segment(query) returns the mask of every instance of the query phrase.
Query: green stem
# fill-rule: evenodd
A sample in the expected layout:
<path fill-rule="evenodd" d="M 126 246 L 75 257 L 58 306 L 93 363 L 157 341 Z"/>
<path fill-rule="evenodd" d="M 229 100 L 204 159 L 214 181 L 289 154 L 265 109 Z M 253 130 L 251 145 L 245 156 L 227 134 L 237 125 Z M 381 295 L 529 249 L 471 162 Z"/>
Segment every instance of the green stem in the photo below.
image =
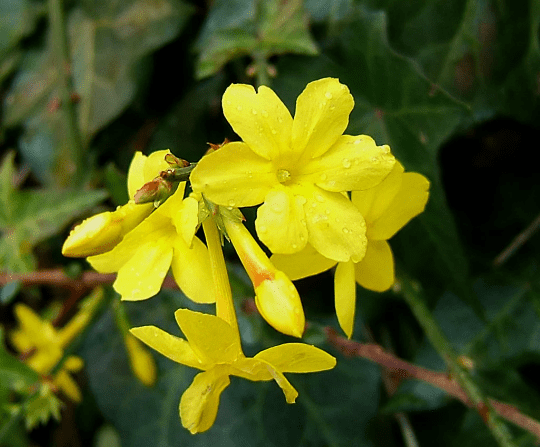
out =
<path fill-rule="evenodd" d="M 271 84 L 270 77 L 268 73 L 268 63 L 266 58 L 263 54 L 259 52 L 255 52 L 252 56 L 253 58 L 256 71 L 256 86 L 257 88 L 263 85 L 268 86 Z"/>
<path fill-rule="evenodd" d="M 237 333 L 239 338 L 238 325 L 227 271 L 222 249 L 220 236 L 215 222 L 213 216 L 209 216 L 202 224 L 207 243 L 216 298 L 216 315 L 226 321 Z"/>
<path fill-rule="evenodd" d="M 64 18 L 62 0 L 49 0 L 48 2 L 53 51 L 58 69 L 59 77 L 59 95 L 61 103 L 60 111 L 64 122 L 66 142 L 57 159 L 58 168 L 56 178 L 63 186 L 70 185 L 81 187 L 83 182 L 82 162 L 83 146 L 77 119 L 76 110 L 72 100 L 71 95 L 74 90 L 71 75 L 71 67 L 67 37 L 67 33 Z"/>
<path fill-rule="evenodd" d="M 402 290 L 402 294 L 432 345 L 444 359 L 451 373 L 459 384 L 468 397 L 472 407 L 478 411 L 486 423 L 488 428 L 497 442 L 501 447 L 515 447 L 507 427 L 490 405 L 487 398 L 483 394 L 479 387 L 475 384 L 468 371 L 458 363 L 457 356 L 450 343 L 438 325 L 431 312 L 425 303 L 424 297 L 419 287 L 413 283 L 411 279 L 402 274 L 400 275 Z"/>

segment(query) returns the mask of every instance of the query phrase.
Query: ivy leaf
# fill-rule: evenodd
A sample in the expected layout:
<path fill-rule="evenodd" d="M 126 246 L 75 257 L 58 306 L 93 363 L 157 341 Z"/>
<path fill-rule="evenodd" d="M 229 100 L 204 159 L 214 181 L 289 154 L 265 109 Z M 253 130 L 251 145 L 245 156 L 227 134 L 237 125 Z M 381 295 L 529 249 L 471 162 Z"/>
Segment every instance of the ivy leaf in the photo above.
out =
<path fill-rule="evenodd" d="M 307 19 L 301 0 L 294 0 L 285 2 L 278 0 L 263 1 L 253 0 L 219 0 L 214 2 L 196 44 L 196 49 L 199 54 L 196 69 L 196 77 L 200 79 L 215 74 L 228 62 L 238 57 L 249 55 L 253 56 L 259 55 L 265 58 L 280 54 L 291 53 L 313 55 L 318 53 L 317 47 L 308 30 Z"/>
<path fill-rule="evenodd" d="M 67 23 L 72 63 L 71 67 L 77 101 L 78 120 L 84 147 L 87 147 L 92 137 L 100 130 L 121 114 L 133 100 L 144 77 L 145 71 L 141 69 L 144 58 L 176 37 L 192 14 L 193 8 L 178 0 L 137 0 L 116 2 L 110 5 L 106 2 L 89 3 L 86 8 L 80 7 L 72 9 L 67 18 Z M 47 45 L 40 51 L 26 53 L 12 85 L 5 98 L 4 109 L 4 125 L 8 127 L 22 124 L 25 130 L 19 142 L 22 153 L 40 180 L 47 183 L 54 183 L 54 168 L 57 154 L 65 153 L 61 149 L 67 142 L 64 125 L 58 110 L 61 106 L 57 89 L 58 77 L 58 68 Z"/>
<path fill-rule="evenodd" d="M 0 270 L 12 272 L 24 272 L 34 270 L 36 263 L 32 250 L 35 245 L 52 236 L 61 230 L 75 217 L 103 200 L 107 195 L 105 191 L 76 191 L 47 189 L 47 190 L 20 191 L 16 189 L 12 182 L 15 173 L 14 158 L 14 152 L 9 152 L 0 167 L 0 183 L 1 187 L 0 198 Z"/>

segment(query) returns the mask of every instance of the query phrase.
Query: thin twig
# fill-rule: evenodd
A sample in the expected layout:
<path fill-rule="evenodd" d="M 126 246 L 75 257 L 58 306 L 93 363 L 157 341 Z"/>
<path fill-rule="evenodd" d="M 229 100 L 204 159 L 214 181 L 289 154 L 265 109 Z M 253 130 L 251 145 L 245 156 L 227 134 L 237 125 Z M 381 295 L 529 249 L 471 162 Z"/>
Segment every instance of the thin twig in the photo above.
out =
<path fill-rule="evenodd" d="M 339 336 L 333 328 L 327 327 L 326 332 L 328 341 L 346 356 L 353 357 L 361 357 L 372 361 L 391 370 L 394 375 L 401 380 L 406 379 L 414 379 L 426 382 L 442 390 L 461 401 L 469 407 L 475 408 L 475 406 L 457 382 L 445 372 L 437 372 L 418 366 L 396 357 L 386 351 L 380 346 L 376 344 L 364 344 Z M 489 398 L 489 403 L 500 416 L 533 434 L 540 442 L 540 422 L 533 419 L 523 414 L 514 406 Z"/>
<path fill-rule="evenodd" d="M 540 213 L 533 221 L 530 225 L 517 235 L 512 241 L 509 246 L 504 249 L 493 261 L 493 265 L 497 267 L 501 266 L 504 263 L 522 246 L 527 242 L 540 227 Z"/>
<path fill-rule="evenodd" d="M 92 288 L 99 285 L 112 283 L 116 278 L 116 274 L 104 274 L 91 271 L 85 272 L 79 276 L 75 277 L 70 277 L 60 269 L 52 269 L 20 274 L 12 273 L 0 273 L 0 286 L 15 281 L 20 281 L 24 286 L 43 285 L 48 285 L 70 289 L 85 288 Z M 167 276 L 164 281 L 162 287 L 166 289 L 179 289 L 172 276 Z"/>

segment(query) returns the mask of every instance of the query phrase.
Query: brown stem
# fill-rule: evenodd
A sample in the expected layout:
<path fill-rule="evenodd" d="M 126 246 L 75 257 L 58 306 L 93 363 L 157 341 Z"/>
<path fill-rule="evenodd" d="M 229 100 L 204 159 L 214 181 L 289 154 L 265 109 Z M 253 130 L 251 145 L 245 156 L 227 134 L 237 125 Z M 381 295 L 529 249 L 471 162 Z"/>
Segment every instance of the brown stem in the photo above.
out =
<path fill-rule="evenodd" d="M 67 275 L 60 269 L 52 269 L 26 273 L 0 273 L 0 287 L 10 282 L 17 281 L 21 281 L 24 286 L 41 285 L 50 285 L 69 289 L 88 288 L 92 288 L 99 285 L 112 283 L 116 278 L 116 274 L 104 274 L 91 271 L 86 272 L 74 278 Z M 168 275 L 164 281 L 162 287 L 166 289 L 176 289 L 178 288 L 173 278 Z"/>
<path fill-rule="evenodd" d="M 424 381 L 444 391 L 463 402 L 467 406 L 471 407 L 472 405 L 466 393 L 462 390 L 457 382 L 445 373 L 432 371 L 400 359 L 387 352 L 380 346 L 376 344 L 364 344 L 339 336 L 333 328 L 327 327 L 326 332 L 329 342 L 346 356 L 353 357 L 360 357 L 368 359 L 391 370 L 398 379 L 415 379 Z M 489 398 L 490 404 L 500 416 L 533 434 L 540 442 L 540 422 L 533 419 L 523 414 L 514 406 Z"/>

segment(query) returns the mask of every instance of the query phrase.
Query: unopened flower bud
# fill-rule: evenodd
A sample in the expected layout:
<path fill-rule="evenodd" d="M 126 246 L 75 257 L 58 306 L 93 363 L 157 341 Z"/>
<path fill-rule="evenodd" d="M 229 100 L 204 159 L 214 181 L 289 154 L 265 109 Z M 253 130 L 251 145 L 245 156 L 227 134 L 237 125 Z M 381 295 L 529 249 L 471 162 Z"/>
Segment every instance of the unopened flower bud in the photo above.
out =
<path fill-rule="evenodd" d="M 155 383 L 157 374 L 155 361 L 151 354 L 143 344 L 130 333 L 126 333 L 124 339 L 131 367 L 132 370 L 136 377 L 146 386 L 151 386 Z"/>
<path fill-rule="evenodd" d="M 152 202 L 154 203 L 163 201 L 171 195 L 172 188 L 172 184 L 168 181 L 160 177 L 156 177 L 156 178 L 149 182 L 145 184 L 136 192 L 134 197 L 135 203 L 139 204 Z"/>
<path fill-rule="evenodd" d="M 165 160 L 171 167 L 172 168 L 181 168 L 189 166 L 191 164 L 187 161 L 177 157 L 171 153 L 169 153 L 165 155 Z"/>

